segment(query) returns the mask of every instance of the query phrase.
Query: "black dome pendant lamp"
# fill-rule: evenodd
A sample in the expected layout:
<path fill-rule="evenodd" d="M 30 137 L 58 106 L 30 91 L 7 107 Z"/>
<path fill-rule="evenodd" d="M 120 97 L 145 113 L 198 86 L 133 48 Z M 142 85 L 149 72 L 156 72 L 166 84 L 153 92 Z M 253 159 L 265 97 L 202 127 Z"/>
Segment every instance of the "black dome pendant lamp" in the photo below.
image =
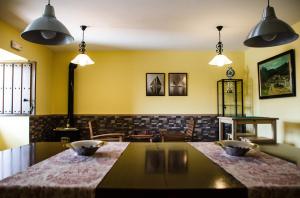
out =
<path fill-rule="evenodd" d="M 247 38 L 244 42 L 244 46 L 245 45 L 249 47 L 269 47 L 281 45 L 289 43 L 297 39 L 299 36 L 288 24 L 281 20 L 277 18 L 275 12 L 274 8 L 269 5 L 269 0 L 268 1 L 268 5 L 264 10 L 262 18 L 262 20 L 252 29 Z"/>
<path fill-rule="evenodd" d="M 55 16 L 54 7 L 50 5 L 50 0 L 48 0 L 48 4 L 45 7 L 44 14 L 40 17 L 27 26 L 25 30 L 21 33 L 21 37 L 26 40 L 30 42 L 31 42 L 44 45 L 55 45 L 68 44 L 74 41 L 74 39 L 71 35 L 67 29 L 61 22 L 57 20 Z"/>

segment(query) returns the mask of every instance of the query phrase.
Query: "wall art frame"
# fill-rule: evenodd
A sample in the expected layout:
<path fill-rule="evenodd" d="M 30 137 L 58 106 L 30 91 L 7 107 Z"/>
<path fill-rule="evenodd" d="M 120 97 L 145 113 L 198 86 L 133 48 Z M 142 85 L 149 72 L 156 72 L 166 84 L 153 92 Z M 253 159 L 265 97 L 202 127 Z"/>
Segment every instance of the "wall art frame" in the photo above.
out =
<path fill-rule="evenodd" d="M 259 99 L 264 99 L 286 97 L 296 96 L 296 89 L 295 66 L 295 53 L 294 49 L 292 49 L 269 58 L 265 60 L 261 61 L 257 63 L 258 69 L 258 83 Z"/>
<path fill-rule="evenodd" d="M 187 73 L 168 73 L 168 84 L 169 96 L 187 96 L 188 90 L 188 77 Z"/>
<path fill-rule="evenodd" d="M 165 96 L 165 73 L 146 73 L 146 96 Z"/>

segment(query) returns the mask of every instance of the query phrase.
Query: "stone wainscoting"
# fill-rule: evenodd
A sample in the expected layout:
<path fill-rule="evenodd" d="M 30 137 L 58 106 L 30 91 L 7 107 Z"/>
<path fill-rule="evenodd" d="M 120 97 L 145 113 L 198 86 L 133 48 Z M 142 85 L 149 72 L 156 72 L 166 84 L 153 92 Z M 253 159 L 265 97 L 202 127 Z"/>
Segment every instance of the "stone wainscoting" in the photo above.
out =
<path fill-rule="evenodd" d="M 184 130 L 186 120 L 192 117 L 196 120 L 195 131 L 196 136 L 199 141 L 213 141 L 218 140 L 218 120 L 216 115 L 192 114 L 194 115 L 74 115 L 74 126 L 80 130 L 81 139 L 89 139 L 88 120 L 95 120 L 97 130 L 101 133 L 117 131 L 122 131 L 128 133 L 134 132 L 137 133 L 142 132 L 144 128 L 149 132 L 158 134 L 160 129 L 179 130 Z M 30 142 L 47 141 L 47 138 L 53 134 L 53 129 L 57 127 L 66 127 L 67 115 L 37 115 L 30 117 Z"/>

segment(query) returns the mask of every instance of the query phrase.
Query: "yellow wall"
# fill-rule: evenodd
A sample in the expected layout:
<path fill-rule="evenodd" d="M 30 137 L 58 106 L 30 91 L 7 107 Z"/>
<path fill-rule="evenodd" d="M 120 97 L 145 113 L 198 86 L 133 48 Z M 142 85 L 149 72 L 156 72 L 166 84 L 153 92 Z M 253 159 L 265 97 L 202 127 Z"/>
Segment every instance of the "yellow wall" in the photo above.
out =
<path fill-rule="evenodd" d="M 97 64 L 76 69 L 75 74 L 75 114 L 144 114 L 199 113 L 208 114 L 217 112 L 216 81 L 222 78 L 226 78 L 225 74 L 226 68 L 213 67 L 208 65 L 209 60 L 215 55 L 214 51 L 209 52 L 199 51 L 99 51 L 88 53 Z M 258 100 L 257 66 L 257 62 L 293 48 L 296 49 L 296 65 L 300 57 L 299 40 L 290 44 L 277 47 L 260 49 L 254 48 L 249 49 L 244 52 L 225 52 L 232 61 L 236 74 L 235 78 L 245 78 L 245 103 L 247 115 L 256 115 L 278 117 L 278 142 L 285 142 L 294 144 L 300 148 L 300 120 L 299 107 L 300 103 L 299 96 L 294 97 L 263 100 Z M 68 65 L 71 59 L 76 55 L 77 51 L 67 52 L 53 52 L 46 47 L 27 42 L 20 38 L 20 32 L 0 20 L 0 47 L 16 54 L 37 62 L 37 73 L 36 110 L 38 115 L 51 114 L 67 114 L 67 91 Z M 28 140 L 28 117 L 0 117 L 0 148 L 14 145 L 12 138 L 21 144 L 26 144 Z M 188 72 L 188 97 L 168 97 L 167 76 L 168 72 Z M 161 72 L 166 73 L 166 96 L 156 97 L 147 97 L 145 93 L 145 76 L 146 72 Z M 21 52 L 10 49 L 10 40 L 15 40 L 24 47 Z M 294 25 L 296 31 L 300 34 L 300 22 Z M 27 135 L 23 137 L 18 134 L 22 127 Z M 299 93 L 300 81 L 297 80 L 297 93 Z M 296 76 L 299 76 L 300 69 L 296 66 Z M 14 128 L 11 126 L 19 126 Z"/>
<path fill-rule="evenodd" d="M 1 116 L 0 119 L 0 150 L 2 150 L 10 148 L 17 147 L 21 145 L 24 145 L 29 143 L 29 117 L 27 116 Z"/>
<path fill-rule="evenodd" d="M 32 61 L 37 61 L 36 96 L 36 110 L 37 114 L 51 114 L 51 101 L 51 97 L 52 63 L 53 55 L 52 51 L 45 47 L 35 44 L 30 43 L 24 40 L 20 36 L 20 32 L 11 26 L 5 23 L 0 20 L 0 47 L 6 50 L 26 58 Z M 30 143 L 29 142 L 29 116 L 16 117 L 18 116 L 0 116 L 0 150 L 26 144 Z M 10 41 L 12 40 L 16 41 L 23 46 L 23 51 L 17 51 L 10 48 Z"/>
<path fill-rule="evenodd" d="M 300 58 L 300 39 L 296 40 L 296 41 L 289 44 L 276 47 L 268 48 L 253 48 L 246 50 L 245 55 L 245 61 L 246 71 L 248 71 L 248 83 L 247 102 L 252 103 L 253 107 L 253 111 L 247 112 L 256 115 L 275 117 L 279 117 L 278 126 L 278 141 L 293 144 L 300 148 L 300 82 L 299 78 L 300 74 L 299 62 Z M 290 49 L 295 49 L 296 69 L 296 89 L 297 96 L 295 97 L 278 98 L 274 99 L 268 99 L 260 100 L 258 93 L 258 81 L 257 66 L 257 62 L 261 61 L 278 54 L 286 51 Z M 293 26 L 294 30 L 300 34 L 300 22 Z M 268 136 L 269 131 L 265 128 L 261 128 L 261 132 Z"/>
<path fill-rule="evenodd" d="M 36 113 L 42 115 L 50 113 L 51 105 L 50 106 L 51 101 L 50 98 L 51 94 L 52 64 L 53 55 L 52 51 L 45 47 L 40 45 L 31 43 L 24 40 L 20 37 L 20 32 L 11 26 L 7 24 L 0 20 L 0 47 L 15 54 L 19 55 L 28 59 L 32 61 L 37 61 L 37 71 L 36 77 L 37 75 L 36 90 Z M 18 51 L 14 50 L 10 47 L 10 41 L 13 40 L 19 42 L 23 47 L 22 51 Z"/>
<path fill-rule="evenodd" d="M 216 52 L 169 51 L 108 51 L 100 52 L 87 52 L 96 64 L 84 67 L 80 67 L 75 70 L 75 104 L 74 106 L 76 114 L 165 114 L 178 113 L 182 114 L 197 113 L 201 113 L 208 114 L 217 112 L 217 94 L 216 83 L 218 79 L 226 78 L 225 73 L 226 69 L 207 65 Z M 153 96 L 146 96 L 145 89 L 145 74 L 148 72 L 159 72 L 166 73 L 166 81 L 165 85 L 167 86 L 167 72 L 188 72 L 188 97 L 168 96 L 168 90 L 166 86 L 166 96 L 155 97 Z M 52 95 L 52 113 L 61 114 L 67 112 L 67 77 L 68 65 L 71 59 L 76 55 L 76 52 L 55 53 L 54 66 L 54 78 L 53 85 L 56 93 Z M 228 57 L 233 60 L 237 78 L 242 78 L 244 74 L 244 52 L 227 52 Z"/>

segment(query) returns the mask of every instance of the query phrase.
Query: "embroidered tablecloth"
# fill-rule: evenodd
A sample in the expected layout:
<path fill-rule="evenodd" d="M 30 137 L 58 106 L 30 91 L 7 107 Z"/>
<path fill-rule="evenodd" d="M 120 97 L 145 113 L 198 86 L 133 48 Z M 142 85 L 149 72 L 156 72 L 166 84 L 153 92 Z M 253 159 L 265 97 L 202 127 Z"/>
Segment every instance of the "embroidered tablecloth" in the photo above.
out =
<path fill-rule="evenodd" d="M 0 181 L 0 197 L 11 198 L 21 197 L 24 198 L 57 198 L 61 197 L 66 198 L 91 198 L 95 196 L 95 190 L 97 186 L 111 168 L 128 145 L 130 143 L 122 142 L 110 142 L 106 145 L 99 148 L 93 156 L 80 156 L 70 149 L 62 152 L 30 167 L 25 171 Z"/>
<path fill-rule="evenodd" d="M 286 198 L 291 197 L 296 198 L 300 198 L 300 168 L 293 164 L 284 160 L 274 157 L 259 151 L 251 151 L 246 154 L 246 156 L 240 157 L 227 155 L 223 149 L 218 145 L 212 142 L 191 142 L 190 144 L 209 158 L 242 183 L 248 188 L 248 194 L 249 198 Z"/>

